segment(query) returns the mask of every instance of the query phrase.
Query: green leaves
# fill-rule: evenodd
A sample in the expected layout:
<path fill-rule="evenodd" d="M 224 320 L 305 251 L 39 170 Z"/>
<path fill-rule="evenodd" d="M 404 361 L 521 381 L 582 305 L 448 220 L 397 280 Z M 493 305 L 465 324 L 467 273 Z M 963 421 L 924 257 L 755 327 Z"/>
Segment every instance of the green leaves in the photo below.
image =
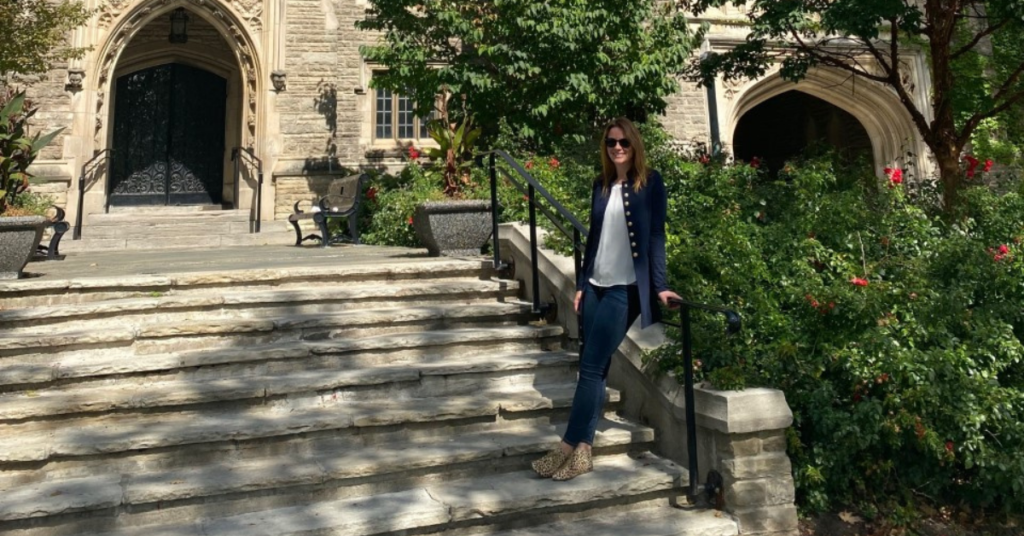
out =
<path fill-rule="evenodd" d="M 43 73 L 50 69 L 53 63 L 82 57 L 89 48 L 69 46 L 68 33 L 84 24 L 95 11 L 86 7 L 84 3 L 76 0 L 0 0 L 0 37 L 0 76 L 11 74 L 29 75 Z"/>
<path fill-rule="evenodd" d="M 28 168 L 43 148 L 51 143 L 63 129 L 43 135 L 36 134 L 33 138 L 26 137 L 28 120 L 35 114 L 36 109 L 27 104 L 25 91 L 15 93 L 9 89 L 0 94 L 0 126 L 0 213 L 4 212 L 8 206 L 15 203 L 19 195 L 27 190 L 28 181 L 31 176 L 28 172 Z"/>
<path fill-rule="evenodd" d="M 465 113 L 474 116 L 487 135 L 495 135 L 499 121 L 505 119 L 518 135 L 538 146 L 548 146 L 564 136 L 590 137 L 592 129 L 612 117 L 629 113 L 660 113 L 666 108 L 665 98 L 677 88 L 674 75 L 682 70 L 696 42 L 680 12 L 662 11 L 655 0 L 628 0 L 613 3 L 584 0 L 474 2 L 467 0 L 417 2 L 419 16 L 408 15 L 413 3 L 406 0 L 372 0 L 369 18 L 356 24 L 358 28 L 385 32 L 381 44 L 361 49 L 366 58 L 387 68 L 372 84 L 410 94 L 427 109 L 444 87 L 452 109 L 462 109 L 464 96 Z"/>
<path fill-rule="evenodd" d="M 730 304 L 745 316 L 743 336 L 723 339 L 720 319 L 694 316 L 695 356 L 703 362 L 702 373 L 718 387 L 767 386 L 783 389 L 795 415 L 790 448 L 801 507 L 814 510 L 854 502 L 871 502 L 884 513 L 891 513 L 916 492 L 944 502 L 1019 510 L 1024 503 L 1024 490 L 1014 484 L 1024 477 L 1024 364 L 1024 204 L 1018 176 L 1011 180 L 1002 194 L 980 186 L 964 191 L 961 217 L 954 223 L 939 217 L 938 194 L 929 185 L 888 187 L 879 185 L 869 167 L 844 167 L 830 157 L 804 158 L 790 164 L 781 181 L 745 166 L 698 165 L 652 146 L 652 165 L 661 170 L 669 188 L 669 270 L 673 288 L 696 301 Z M 657 354 L 663 371 L 680 372 L 676 348 Z M 852 276 L 868 279 L 867 287 L 851 284 Z"/>

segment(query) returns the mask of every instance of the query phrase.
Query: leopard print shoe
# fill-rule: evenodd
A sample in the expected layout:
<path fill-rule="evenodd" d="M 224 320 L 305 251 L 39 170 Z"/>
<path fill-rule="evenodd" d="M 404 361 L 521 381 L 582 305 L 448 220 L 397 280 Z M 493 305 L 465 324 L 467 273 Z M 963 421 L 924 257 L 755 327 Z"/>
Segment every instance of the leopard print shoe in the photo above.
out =
<path fill-rule="evenodd" d="M 532 467 L 535 472 L 542 477 L 547 478 L 552 476 L 564 463 L 570 455 L 562 452 L 561 448 L 557 448 L 541 458 L 532 462 Z"/>
<path fill-rule="evenodd" d="M 552 475 L 552 479 L 558 481 L 566 481 L 593 470 L 592 454 L 590 449 L 583 449 L 577 448 L 568 458 L 562 466 Z"/>

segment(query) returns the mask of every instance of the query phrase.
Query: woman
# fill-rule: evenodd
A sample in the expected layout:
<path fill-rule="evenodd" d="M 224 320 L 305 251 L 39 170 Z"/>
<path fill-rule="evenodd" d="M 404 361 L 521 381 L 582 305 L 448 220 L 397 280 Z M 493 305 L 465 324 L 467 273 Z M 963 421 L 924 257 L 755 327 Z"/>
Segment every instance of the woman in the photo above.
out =
<path fill-rule="evenodd" d="M 639 132 L 628 119 L 620 118 L 608 124 L 604 131 L 604 147 L 601 153 L 602 174 L 595 182 L 592 195 L 591 216 L 583 267 L 578 279 L 574 305 L 577 312 L 582 308 L 584 345 L 580 361 L 578 381 L 567 428 L 559 447 L 533 463 L 533 469 L 542 476 L 560 480 L 568 480 L 593 469 L 591 451 L 597 423 L 605 402 L 605 383 L 612 355 L 623 340 L 630 325 L 640 316 L 644 328 L 661 319 L 656 301 L 668 305 L 670 299 L 680 297 L 667 288 L 665 260 L 665 221 L 667 201 L 664 185 L 659 172 L 647 169 L 644 148 Z"/>

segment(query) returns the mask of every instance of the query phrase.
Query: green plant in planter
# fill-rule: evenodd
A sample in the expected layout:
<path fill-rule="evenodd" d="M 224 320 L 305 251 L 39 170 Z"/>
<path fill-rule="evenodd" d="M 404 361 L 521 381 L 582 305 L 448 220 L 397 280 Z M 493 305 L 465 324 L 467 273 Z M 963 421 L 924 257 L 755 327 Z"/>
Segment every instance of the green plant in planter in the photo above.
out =
<path fill-rule="evenodd" d="M 30 174 L 27 169 L 37 157 L 40 151 L 54 139 L 64 128 L 43 135 L 38 134 L 29 138 L 29 121 L 37 110 L 27 99 L 24 91 L 15 93 L 12 89 L 7 89 L 0 97 L 0 154 L 0 215 L 24 215 L 30 213 L 18 208 L 18 200 L 28 189 Z"/>
<path fill-rule="evenodd" d="M 468 116 L 459 124 L 454 124 L 449 120 L 446 112 L 442 112 L 442 118 L 433 120 L 428 123 L 428 132 L 431 138 L 439 145 L 435 148 L 427 148 L 425 154 L 439 166 L 434 172 L 439 172 L 443 178 L 445 195 L 451 197 L 461 197 L 464 189 L 472 183 L 471 177 L 472 153 L 475 143 L 482 131 L 479 127 L 474 127 L 472 123 L 472 117 Z"/>

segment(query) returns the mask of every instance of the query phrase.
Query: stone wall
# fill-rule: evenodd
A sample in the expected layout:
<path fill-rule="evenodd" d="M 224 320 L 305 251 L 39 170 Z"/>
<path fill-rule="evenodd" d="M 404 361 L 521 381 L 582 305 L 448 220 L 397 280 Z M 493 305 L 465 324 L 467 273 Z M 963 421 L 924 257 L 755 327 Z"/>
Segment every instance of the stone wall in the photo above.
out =
<path fill-rule="evenodd" d="M 666 99 L 668 103 L 665 116 L 661 118 L 662 123 L 670 134 L 680 142 L 709 142 L 708 108 L 705 89 L 696 87 L 694 82 L 680 81 L 680 91 Z"/>

